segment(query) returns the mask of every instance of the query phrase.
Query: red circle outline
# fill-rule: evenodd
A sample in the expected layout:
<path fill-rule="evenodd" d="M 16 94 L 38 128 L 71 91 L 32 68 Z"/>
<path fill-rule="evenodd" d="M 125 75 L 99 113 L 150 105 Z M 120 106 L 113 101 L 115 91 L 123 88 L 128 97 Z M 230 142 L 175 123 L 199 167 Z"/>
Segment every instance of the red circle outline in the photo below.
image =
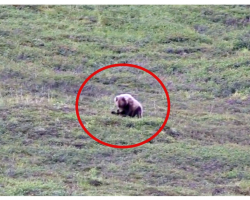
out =
<path fill-rule="evenodd" d="M 77 117 L 80 124 L 83 129 L 91 138 L 100 143 L 107 146 L 115 148 L 131 148 L 140 146 L 148 142 L 153 139 L 162 131 L 166 124 L 168 120 L 170 113 L 170 100 L 168 92 L 165 86 L 159 78 L 153 73 L 151 71 L 144 68 L 143 67 L 132 64 L 129 64 L 122 63 L 118 64 L 115 64 L 109 65 L 99 69 L 91 74 L 82 84 L 77 94 L 75 106 L 76 112 Z M 115 145 L 104 142 L 93 136 L 85 127 L 82 122 L 79 114 L 78 105 L 80 95 L 83 88 L 90 79 L 95 75 L 104 70 L 111 68 L 117 67 L 121 67 L 123 66 L 136 68 L 142 70 L 146 72 L 155 78 L 160 84 L 164 90 L 164 92 L 165 92 L 168 104 L 168 107 L 166 117 L 162 125 L 158 131 L 153 135 L 149 138 L 139 143 L 131 145 L 124 145 L 126 146 L 119 145 Z"/>

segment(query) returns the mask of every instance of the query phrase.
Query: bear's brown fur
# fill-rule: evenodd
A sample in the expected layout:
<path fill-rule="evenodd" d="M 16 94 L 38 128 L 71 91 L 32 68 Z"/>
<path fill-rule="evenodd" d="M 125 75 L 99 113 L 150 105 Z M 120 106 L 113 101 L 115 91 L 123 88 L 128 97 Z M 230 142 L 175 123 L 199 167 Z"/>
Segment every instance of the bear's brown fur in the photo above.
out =
<path fill-rule="evenodd" d="M 139 102 L 133 97 L 129 94 L 122 94 L 115 97 L 114 100 L 115 103 L 118 108 L 117 112 L 112 111 L 111 113 L 114 114 L 118 115 L 134 117 L 136 116 L 139 118 L 141 118 L 143 115 L 143 108 L 140 102 Z"/>

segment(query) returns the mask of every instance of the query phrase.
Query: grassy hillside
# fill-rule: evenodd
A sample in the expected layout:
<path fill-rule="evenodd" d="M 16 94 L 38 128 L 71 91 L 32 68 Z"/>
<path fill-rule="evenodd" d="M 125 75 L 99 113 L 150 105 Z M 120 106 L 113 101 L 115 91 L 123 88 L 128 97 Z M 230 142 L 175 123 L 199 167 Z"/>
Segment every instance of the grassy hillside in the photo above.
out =
<path fill-rule="evenodd" d="M 52 6 L 0 6 L 0 195 L 250 195 L 250 71 L 250 6 Z M 129 149 L 117 149 L 104 146 L 91 139 L 81 128 L 75 115 L 75 100 L 79 87 L 88 76 L 99 68 L 116 63 L 129 63 L 139 65 L 150 70 L 160 78 L 167 88 L 171 101 L 171 113 L 166 127 L 155 139 L 140 147 Z M 84 124 L 92 134 L 106 142 L 119 145 L 128 145 L 140 142 L 148 138 L 157 131 L 162 124 L 167 110 L 167 102 L 162 88 L 154 78 L 140 70 L 129 68 L 113 68 L 100 73 L 90 80 L 84 88 L 80 97 L 79 110 Z M 120 93 L 130 93 L 143 103 L 145 110 L 143 119 L 123 118 L 111 115 L 114 96 Z"/>

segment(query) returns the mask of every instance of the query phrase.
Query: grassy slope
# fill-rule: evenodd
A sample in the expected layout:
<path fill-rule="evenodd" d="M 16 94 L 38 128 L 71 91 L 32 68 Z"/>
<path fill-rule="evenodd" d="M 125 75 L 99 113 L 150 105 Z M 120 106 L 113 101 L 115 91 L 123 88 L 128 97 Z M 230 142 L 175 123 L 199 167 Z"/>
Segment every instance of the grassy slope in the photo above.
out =
<path fill-rule="evenodd" d="M 245 6 L 31 6 L 0 6 L 0 13 L 0 162 L 0 195 L 250 195 L 250 158 L 249 154 L 250 86 L 250 34 L 249 7 Z M 76 119 L 74 105 L 78 89 L 87 76 L 105 65 L 122 62 L 137 64 L 154 72 L 166 84 L 171 100 L 171 114 L 166 128 L 151 142 L 133 149 L 115 149 L 100 145 L 85 134 Z M 126 145 L 140 142 L 153 134 L 162 124 L 166 111 L 166 100 L 159 85 L 152 77 L 138 70 L 117 68 L 100 73 L 91 80 L 84 89 L 81 96 L 79 106 L 82 119 L 92 134 L 105 141 L 114 144 Z M 110 115 L 113 104 L 113 96 L 122 92 L 131 92 L 145 105 L 145 118 L 141 120 L 126 118 L 121 122 L 118 117 Z M 100 111 L 103 115 L 97 116 Z"/>

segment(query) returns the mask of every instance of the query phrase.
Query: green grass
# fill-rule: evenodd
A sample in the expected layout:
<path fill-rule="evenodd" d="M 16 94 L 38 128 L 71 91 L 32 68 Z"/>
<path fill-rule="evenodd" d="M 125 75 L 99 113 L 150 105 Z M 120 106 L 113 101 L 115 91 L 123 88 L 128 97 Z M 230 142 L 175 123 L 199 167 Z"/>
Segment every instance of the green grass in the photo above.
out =
<path fill-rule="evenodd" d="M 75 6 L 38 6 L 0 6 L 0 13 L 0 179 L 0 195 L 233 195 L 249 195 L 250 183 L 249 131 L 250 109 L 250 37 L 249 6 L 93 6 L 89 5 Z M 91 73 L 107 65 L 117 63 L 129 63 L 139 65 L 150 70 L 160 78 L 167 88 L 171 101 L 171 111 L 167 125 L 156 138 L 142 146 L 129 149 L 117 149 L 104 146 L 91 139 L 82 129 L 75 114 L 75 99 L 80 86 Z M 129 145 L 138 143 L 152 136 L 161 126 L 166 115 L 168 103 L 159 83 L 148 74 L 136 69 L 119 67 L 106 70 L 93 77 L 83 89 L 79 101 L 79 113 L 84 124 L 94 136 L 108 143 L 118 145 Z M 144 119 L 123 118 L 109 114 L 114 109 L 113 100 L 114 96 L 121 93 L 131 93 L 144 105 Z"/>

